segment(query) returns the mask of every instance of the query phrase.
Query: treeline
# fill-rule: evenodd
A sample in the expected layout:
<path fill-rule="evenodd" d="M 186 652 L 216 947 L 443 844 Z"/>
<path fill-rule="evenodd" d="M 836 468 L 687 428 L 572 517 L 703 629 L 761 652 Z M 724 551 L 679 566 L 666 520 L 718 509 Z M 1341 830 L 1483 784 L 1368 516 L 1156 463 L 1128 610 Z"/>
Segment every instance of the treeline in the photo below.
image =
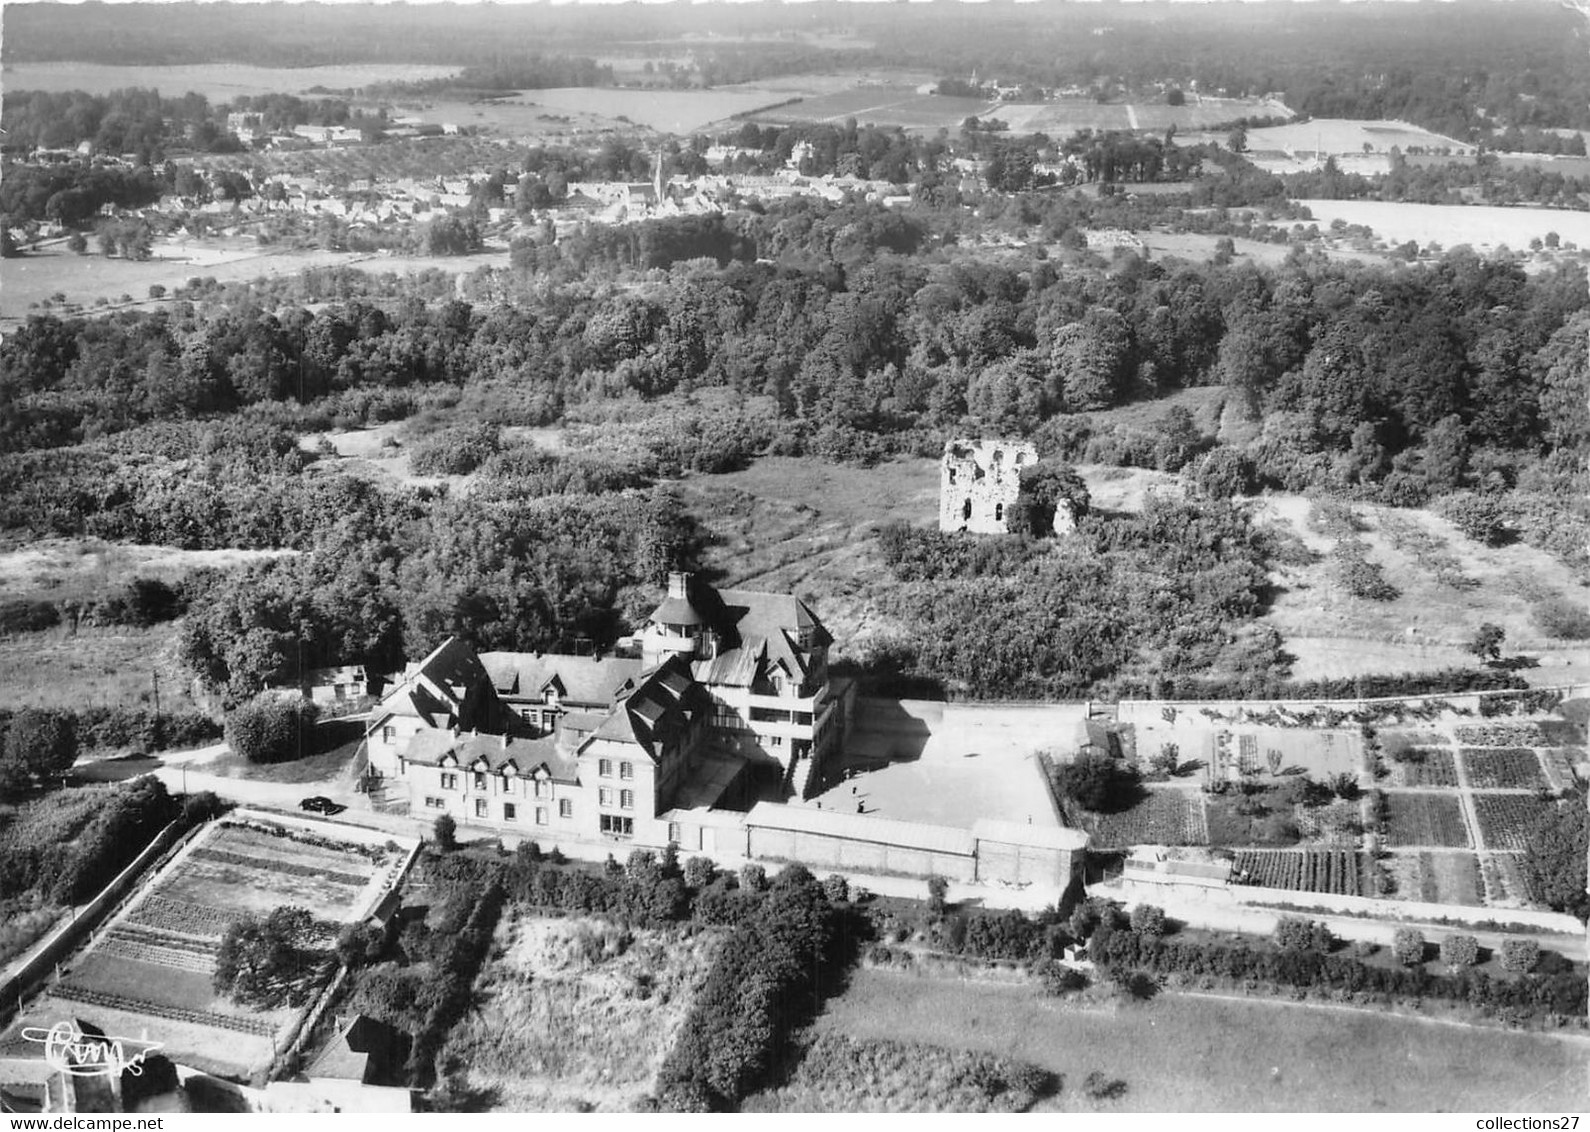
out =
<path fill-rule="evenodd" d="M 25 797 L 40 784 L 58 783 L 67 775 L 81 752 L 128 749 L 139 754 L 168 749 L 200 746 L 220 738 L 221 727 L 202 713 L 187 711 L 159 713 L 146 708 L 93 706 L 79 709 L 25 708 L 16 711 L 0 710 L 0 801 Z"/>
<path fill-rule="evenodd" d="M 1475 159 L 1457 158 L 1449 160 L 1394 157 L 1389 172 L 1372 176 L 1343 173 L 1331 157 L 1321 170 L 1283 175 L 1282 180 L 1291 196 L 1309 199 L 1359 199 L 1451 205 L 1471 204 L 1476 191 L 1485 205 L 1537 205 L 1576 210 L 1590 209 L 1585 194 L 1590 194 L 1590 176 L 1569 175 L 1535 165 L 1521 166 L 1505 165 L 1492 153 Z"/>
<path fill-rule="evenodd" d="M 235 136 L 225 133 L 215 122 L 215 112 L 204 95 L 190 92 L 180 97 L 162 97 L 156 89 L 125 88 L 101 96 L 82 92 L 19 91 L 8 93 L 0 117 L 7 150 L 74 148 L 86 141 L 96 153 L 131 154 L 143 165 L 163 160 L 166 147 L 173 142 L 204 152 L 236 152 L 240 147 Z"/>
<path fill-rule="evenodd" d="M 1448 974 L 1432 974 L 1421 965 L 1387 966 L 1367 963 L 1356 957 L 1307 949 L 1204 943 L 1104 927 L 1095 931 L 1089 942 L 1089 957 L 1117 972 L 1146 971 L 1158 974 L 1259 982 L 1326 993 L 1361 994 L 1411 1000 L 1433 999 L 1469 1005 L 1516 1020 L 1552 1015 L 1584 1018 L 1587 998 L 1586 976 L 1573 972 L 1570 965 L 1553 972 L 1497 978 L 1483 972 L 1464 969 Z"/>
<path fill-rule="evenodd" d="M 458 74 L 434 79 L 384 82 L 370 85 L 365 92 L 372 96 L 396 98 L 433 97 L 446 94 L 456 95 L 469 92 L 491 92 L 504 93 L 524 89 L 609 86 L 615 81 L 613 67 L 586 56 L 546 55 L 536 53 L 517 61 L 474 64 L 464 67 Z"/>

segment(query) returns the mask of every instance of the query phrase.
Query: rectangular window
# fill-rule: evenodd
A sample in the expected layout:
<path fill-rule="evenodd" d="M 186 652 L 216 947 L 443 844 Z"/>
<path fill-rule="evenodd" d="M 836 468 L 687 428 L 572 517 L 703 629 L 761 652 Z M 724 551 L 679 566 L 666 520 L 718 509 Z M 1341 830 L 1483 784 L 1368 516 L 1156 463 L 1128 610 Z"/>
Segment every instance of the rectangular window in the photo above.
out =
<path fill-rule="evenodd" d="M 535 824 L 539 826 L 544 826 L 548 824 L 548 811 L 546 807 L 539 806 L 535 808 Z"/>
<path fill-rule="evenodd" d="M 534 784 L 534 796 L 537 798 L 545 798 L 550 797 L 551 791 L 550 783 L 537 779 Z"/>
<path fill-rule="evenodd" d="M 516 808 L 515 804 L 509 803 L 505 803 L 503 807 L 503 812 L 504 820 L 508 821 L 512 821 L 516 820 Z"/>
<path fill-rule="evenodd" d="M 633 835 L 633 818 L 615 815 L 603 814 L 600 818 L 600 828 L 602 833 L 614 836 L 628 837 Z"/>
<path fill-rule="evenodd" d="M 445 772 L 440 775 L 440 784 L 442 789 L 447 790 L 452 790 L 457 788 L 457 777 L 456 773 L 447 773 Z"/>
<path fill-rule="evenodd" d="M 782 747 L 784 744 L 784 737 L 779 735 L 769 736 L 768 741 L 769 745 L 773 747 Z"/>
<path fill-rule="evenodd" d="M 611 788 L 603 787 L 599 789 L 599 804 L 605 806 L 611 805 L 613 793 Z"/>
<path fill-rule="evenodd" d="M 438 797 L 426 796 L 425 803 L 428 808 L 435 808 L 440 809 L 445 808 L 445 802 L 443 798 Z"/>
<path fill-rule="evenodd" d="M 473 785 L 476 790 L 482 790 L 486 789 L 486 774 L 483 772 L 474 772 L 473 777 Z"/>
<path fill-rule="evenodd" d="M 486 799 L 480 798 L 476 798 L 474 808 L 475 816 L 481 818 L 487 817 L 488 809 L 488 804 Z"/>
<path fill-rule="evenodd" d="M 611 777 L 612 773 L 612 760 L 604 758 L 599 760 L 599 775 L 602 777 Z"/>
<path fill-rule="evenodd" d="M 632 809 L 634 806 L 634 791 L 626 789 L 620 791 L 620 808 L 625 809 Z"/>
<path fill-rule="evenodd" d="M 389 725 L 382 728 L 382 741 L 388 743 L 394 742 L 396 737 L 396 728 Z"/>
<path fill-rule="evenodd" d="M 681 832 L 680 823 L 676 822 L 668 822 L 668 842 L 676 845 L 680 843 L 681 837 Z"/>
<path fill-rule="evenodd" d="M 559 817 L 565 819 L 572 818 L 573 814 L 572 805 L 572 801 L 568 799 L 559 800 Z"/>
<path fill-rule="evenodd" d="M 626 780 L 634 778 L 633 767 L 633 763 L 626 761 L 619 763 L 620 778 Z"/>

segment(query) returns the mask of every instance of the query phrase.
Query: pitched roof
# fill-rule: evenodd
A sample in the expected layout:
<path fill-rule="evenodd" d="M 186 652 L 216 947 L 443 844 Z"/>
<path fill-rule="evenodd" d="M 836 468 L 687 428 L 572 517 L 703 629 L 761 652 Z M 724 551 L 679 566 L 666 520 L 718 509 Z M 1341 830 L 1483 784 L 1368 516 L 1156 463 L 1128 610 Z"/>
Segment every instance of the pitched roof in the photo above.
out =
<path fill-rule="evenodd" d="M 343 1027 L 305 1070 L 305 1076 L 313 1078 L 357 1081 L 363 1084 L 378 1084 L 401 1058 L 404 1035 L 391 1026 L 367 1015 L 359 1014 Z"/>
<path fill-rule="evenodd" d="M 636 659 L 613 656 L 597 657 L 509 652 L 489 652 L 480 655 L 480 660 L 499 694 L 527 698 L 539 698 L 548 685 L 555 683 L 562 699 L 578 704 L 610 706 L 622 688 L 640 674 L 641 662 Z"/>
<path fill-rule="evenodd" d="M 455 723 L 471 688 L 490 680 L 473 648 L 459 637 L 450 637 L 416 665 L 404 673 L 371 714 L 371 731 L 384 719 L 396 715 L 415 716 L 429 727 L 447 727 Z"/>
<path fill-rule="evenodd" d="M 413 735 L 401 755 L 405 760 L 422 765 L 441 766 L 449 758 L 462 770 L 482 769 L 490 773 L 498 773 L 509 767 L 516 776 L 531 776 L 543 766 L 553 780 L 573 783 L 577 778 L 573 759 L 560 749 L 555 737 L 529 739 L 470 733 L 454 734 L 451 730 L 427 729 Z"/>
<path fill-rule="evenodd" d="M 808 674 L 808 661 L 811 649 L 831 644 L 832 638 L 808 607 L 794 595 L 742 590 L 718 590 L 699 582 L 692 589 L 692 603 L 718 635 L 721 643 L 716 657 L 697 662 L 694 675 L 704 683 L 749 686 L 764 665 L 782 665 L 792 678 L 803 681 Z M 803 635 L 808 643 L 803 649 L 801 642 Z"/>
<path fill-rule="evenodd" d="M 639 745 L 649 757 L 658 758 L 659 748 L 688 726 L 698 713 L 706 708 L 705 691 L 692 678 L 688 662 L 679 657 L 670 657 L 640 679 L 635 689 L 596 729 L 592 738 Z"/>

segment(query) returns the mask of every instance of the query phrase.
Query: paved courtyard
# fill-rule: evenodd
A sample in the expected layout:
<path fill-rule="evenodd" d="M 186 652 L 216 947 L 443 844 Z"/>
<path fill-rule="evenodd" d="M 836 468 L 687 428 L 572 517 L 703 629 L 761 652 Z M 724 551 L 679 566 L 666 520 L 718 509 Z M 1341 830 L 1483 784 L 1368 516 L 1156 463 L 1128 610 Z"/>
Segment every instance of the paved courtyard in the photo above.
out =
<path fill-rule="evenodd" d="M 854 722 L 840 766 L 843 777 L 806 804 L 892 819 L 967 828 L 982 817 L 1055 827 L 1061 824 L 1054 812 L 1036 755 L 1041 750 L 1068 752 L 1074 749 L 1076 728 L 1087 712 L 1083 705 L 967 705 L 932 702 L 861 699 L 856 704 Z"/>

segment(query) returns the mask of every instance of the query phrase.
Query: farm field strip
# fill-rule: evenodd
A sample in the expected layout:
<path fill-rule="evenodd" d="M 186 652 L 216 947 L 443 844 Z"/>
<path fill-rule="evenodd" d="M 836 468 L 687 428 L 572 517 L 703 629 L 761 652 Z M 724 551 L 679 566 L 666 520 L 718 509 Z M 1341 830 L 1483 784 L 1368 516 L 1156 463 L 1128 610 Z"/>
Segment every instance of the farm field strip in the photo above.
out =
<path fill-rule="evenodd" d="M 1470 795 L 1487 849 L 1522 851 L 1526 849 L 1527 829 L 1532 822 L 1549 808 L 1551 804 L 1526 793 L 1485 793 L 1475 792 Z"/>
<path fill-rule="evenodd" d="M 1362 862 L 1359 854 L 1351 850 L 1321 849 L 1295 850 L 1244 850 L 1236 854 L 1232 874 L 1243 878 L 1243 883 L 1266 887 L 1355 896 L 1363 895 Z"/>
<path fill-rule="evenodd" d="M 1413 788 L 1457 788 L 1459 783 L 1454 754 L 1449 749 L 1415 748 L 1420 757 L 1399 761 L 1392 761 L 1391 766 L 1398 786 Z"/>
<path fill-rule="evenodd" d="M 1119 847 L 1135 844 L 1202 845 L 1210 843 L 1202 792 L 1171 788 L 1149 791 L 1147 798 L 1131 809 L 1119 813 L 1088 815 L 1086 821 L 1097 845 Z"/>
<path fill-rule="evenodd" d="M 50 992 L 51 997 L 71 1002 L 102 1006 L 131 1013 L 169 1019 L 219 1029 L 264 1036 L 272 1036 L 277 1024 L 267 1020 L 183 1008 L 118 994 L 97 991 L 66 982 L 54 985 Z"/>
<path fill-rule="evenodd" d="M 1430 792 L 1388 792 L 1386 796 L 1389 813 L 1387 844 L 1393 847 L 1418 846 L 1433 846 L 1459 848 L 1471 848 L 1461 804 L 1457 796 Z"/>
<path fill-rule="evenodd" d="M 1472 789 L 1535 789 L 1544 785 L 1539 757 L 1534 750 L 1526 748 L 1461 748 L 1460 753 L 1468 786 Z"/>

